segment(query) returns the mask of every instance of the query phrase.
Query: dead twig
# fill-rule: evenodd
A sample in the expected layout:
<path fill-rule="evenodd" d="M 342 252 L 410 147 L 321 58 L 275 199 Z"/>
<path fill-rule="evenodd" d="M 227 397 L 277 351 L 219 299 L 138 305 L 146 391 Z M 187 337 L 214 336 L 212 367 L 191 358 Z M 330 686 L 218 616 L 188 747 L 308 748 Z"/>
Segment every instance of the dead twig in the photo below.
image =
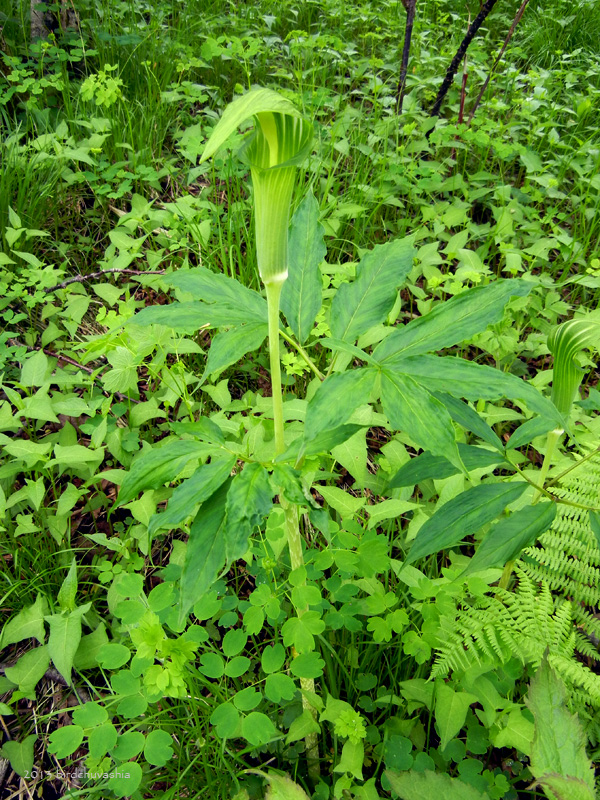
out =
<path fill-rule="evenodd" d="M 405 32 L 402 56 L 401 68 L 396 97 L 396 110 L 398 115 L 402 114 L 402 109 L 405 92 L 411 41 L 416 9 L 416 0 L 403 0 L 407 15 L 406 19 Z"/>
<path fill-rule="evenodd" d="M 137 270 L 122 268 L 111 268 L 84 275 L 79 275 L 68 279 L 52 287 L 45 289 L 46 294 L 56 290 L 65 288 L 69 285 L 75 283 L 82 283 L 102 276 L 106 274 L 111 274 L 146 275 L 164 275 L 166 271 L 164 270 L 153 271 L 145 270 Z"/>

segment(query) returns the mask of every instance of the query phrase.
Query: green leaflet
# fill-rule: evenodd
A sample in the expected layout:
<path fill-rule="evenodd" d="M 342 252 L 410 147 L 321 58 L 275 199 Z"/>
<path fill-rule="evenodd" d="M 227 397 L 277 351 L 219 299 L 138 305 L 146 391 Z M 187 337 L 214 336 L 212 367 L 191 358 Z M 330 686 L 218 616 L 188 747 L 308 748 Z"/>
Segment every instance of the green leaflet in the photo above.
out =
<path fill-rule="evenodd" d="M 77 608 L 69 614 L 57 614 L 46 617 L 50 628 L 50 633 L 47 648 L 50 656 L 56 668 L 70 685 L 71 681 L 71 672 L 75 656 L 81 637 L 81 616 L 91 608 L 91 602 Z"/>
<path fill-rule="evenodd" d="M 234 455 L 226 455 L 222 458 L 215 458 L 210 463 L 201 465 L 191 477 L 183 481 L 174 491 L 168 503 L 167 509 L 162 513 L 153 515 L 149 522 L 148 532 L 151 537 L 159 528 L 173 528 L 186 520 L 194 511 L 199 504 L 205 502 L 225 481 L 230 475 L 236 460 Z"/>
<path fill-rule="evenodd" d="M 383 370 L 381 382 L 381 396 L 383 409 L 392 426 L 407 433 L 418 445 L 436 455 L 446 458 L 462 470 L 463 467 L 456 443 L 454 428 L 451 418 L 443 405 L 424 388 L 410 377 L 395 371 Z"/>
<path fill-rule="evenodd" d="M 324 228 L 319 222 L 319 211 L 318 204 L 311 190 L 300 205 L 292 218 L 288 243 L 288 278 L 283 286 L 281 296 L 281 309 L 287 320 L 288 324 L 301 345 L 307 339 L 322 304 L 322 279 L 319 267 L 326 254 L 326 247 L 324 241 Z"/>
<path fill-rule="evenodd" d="M 553 429 L 556 425 L 555 419 L 544 417 L 533 417 L 522 424 L 512 433 L 507 443 L 507 449 L 516 449 L 526 444 L 529 444 L 533 439 L 546 433 Z"/>
<path fill-rule="evenodd" d="M 262 314 L 252 313 L 256 309 L 249 308 L 245 305 L 221 302 L 213 303 L 206 303 L 202 301 L 193 301 L 189 302 L 173 302 L 167 305 L 155 305 L 146 307 L 135 314 L 126 324 L 150 325 L 157 324 L 167 326 L 182 333 L 193 334 L 205 326 L 212 327 L 228 327 L 232 325 L 245 324 L 249 322 L 266 322 Z"/>
<path fill-rule="evenodd" d="M 431 355 L 420 355 L 407 358 L 394 358 L 386 362 L 386 367 L 411 375 L 430 390 L 449 394 L 459 398 L 475 401 L 481 399 L 494 401 L 504 397 L 519 402 L 524 402 L 530 410 L 553 419 L 560 425 L 563 421 L 562 417 L 550 400 L 546 398 L 534 387 L 518 377 L 494 368 L 453 356 L 443 357 Z"/>
<path fill-rule="evenodd" d="M 253 462 L 246 465 L 242 471 L 233 480 L 227 495 L 225 527 L 225 545 L 227 562 L 231 563 L 244 555 L 248 548 L 248 540 L 254 527 L 261 524 L 271 509 L 273 493 L 270 484 L 268 472 L 262 465 Z"/>
<path fill-rule="evenodd" d="M 491 325 L 502 320 L 506 303 L 514 296 L 525 296 L 530 292 L 532 285 L 517 279 L 496 281 L 486 286 L 469 289 L 442 303 L 438 303 L 429 313 L 396 330 L 380 343 L 373 353 L 375 359 L 381 362 L 400 354 L 405 357 L 442 349 L 464 341 L 483 331 Z"/>
<path fill-rule="evenodd" d="M 432 392 L 433 395 L 444 404 L 452 419 L 462 427 L 474 433 L 501 453 L 504 453 L 505 448 L 495 432 L 490 427 L 479 415 L 479 414 L 466 403 L 458 398 L 444 392 Z"/>
<path fill-rule="evenodd" d="M 218 333 L 212 340 L 202 380 L 204 381 L 209 375 L 214 376 L 220 375 L 224 369 L 241 359 L 244 355 L 260 347 L 267 336 L 268 328 L 267 323 L 257 323 L 253 322 Z"/>
<path fill-rule="evenodd" d="M 598 312 L 594 312 L 584 317 L 570 320 L 554 328 L 548 339 L 548 346 L 554 357 L 552 392 L 552 400 L 561 414 L 568 418 L 584 373 L 577 364 L 575 358 L 582 349 L 594 345 L 597 349 L 600 344 L 600 318 Z"/>
<path fill-rule="evenodd" d="M 466 491 L 444 504 L 421 527 L 405 561 L 409 564 L 421 558 L 458 544 L 466 537 L 473 534 L 500 514 L 506 506 L 515 501 L 529 485 L 525 482 L 482 484 Z"/>
<path fill-rule="evenodd" d="M 390 489 L 415 485 L 427 479 L 441 479 L 458 474 L 462 471 L 444 457 L 436 456 L 429 452 L 424 452 L 403 465 L 400 469 L 390 480 L 386 488 Z M 458 443 L 458 452 L 467 472 L 486 467 L 493 467 L 501 464 L 504 460 L 502 455 L 496 451 L 487 450 L 475 446 Z"/>
<path fill-rule="evenodd" d="M 295 439 L 282 455 L 277 457 L 276 461 L 295 461 L 299 458 L 324 453 L 328 453 L 333 449 L 344 443 L 360 430 L 363 426 L 356 424 L 346 424 L 338 427 L 323 431 L 318 437 L 307 441 L 301 436 Z"/>
<path fill-rule="evenodd" d="M 192 525 L 185 555 L 180 587 L 179 619 L 182 623 L 186 618 L 189 611 L 202 595 L 206 593 L 225 564 L 226 556 L 224 532 L 225 505 L 232 479 L 229 479 L 202 505 Z"/>
<path fill-rule="evenodd" d="M 352 342 L 372 327 L 384 321 L 394 305 L 397 290 L 404 282 L 413 265 L 414 249 L 411 238 L 405 238 L 378 245 L 364 255 L 357 268 L 357 278 L 351 283 L 342 283 L 332 301 L 330 312 L 330 327 L 333 338 Z"/>
<path fill-rule="evenodd" d="M 4 626 L 0 639 L 0 648 L 4 648 L 25 639 L 34 638 L 43 645 L 45 637 L 44 618 L 48 610 L 48 606 L 46 598 L 39 593 L 34 604 L 23 609 Z"/>
<path fill-rule="evenodd" d="M 267 307 L 265 299 L 257 292 L 246 287 L 236 280 L 202 267 L 187 270 L 180 269 L 175 273 L 164 276 L 165 282 L 184 292 L 192 293 L 194 299 L 218 306 L 222 304 L 229 305 L 246 313 L 245 321 L 267 321 Z"/>
<path fill-rule="evenodd" d="M 155 489 L 175 479 L 187 465 L 190 461 L 198 460 L 205 455 L 210 455 L 212 447 L 204 443 L 190 440 L 178 440 L 169 442 L 163 446 L 154 448 L 138 457 L 125 477 L 121 486 L 116 506 L 120 506 L 136 497 L 142 491 L 148 489 Z"/>
<path fill-rule="evenodd" d="M 36 734 L 31 734 L 20 742 L 8 740 L 4 742 L 0 751 L 0 757 L 9 759 L 11 767 L 17 774 L 23 778 L 30 778 L 30 774 L 34 764 L 34 744 L 38 738 Z"/>
<path fill-rule="evenodd" d="M 567 696 L 565 686 L 549 664 L 546 655 L 531 682 L 526 702 L 534 717 L 534 735 L 530 759 L 531 770 L 536 779 L 545 787 L 557 789 L 547 796 L 557 800 L 572 800 L 576 798 L 583 800 L 592 800 L 596 797 L 593 766 L 585 750 L 586 739 L 579 719 L 569 711 L 566 704 Z"/>
<path fill-rule="evenodd" d="M 305 422 L 305 440 L 309 441 L 321 435 L 325 431 L 342 426 L 359 406 L 368 403 L 377 374 L 375 370 L 368 368 L 359 368 L 335 374 L 327 378 L 319 387 L 307 407 Z"/>
<path fill-rule="evenodd" d="M 517 558 L 523 548 L 533 544 L 540 535 L 550 527 L 556 515 L 557 508 L 555 502 L 541 502 L 536 505 L 526 507 L 515 512 L 495 524 L 487 534 L 468 564 L 461 577 L 492 567 L 502 567 L 508 562 Z"/>
<path fill-rule="evenodd" d="M 437 773 L 427 770 L 423 772 L 417 772 L 412 770 L 402 773 L 397 773 L 388 770 L 384 773 L 388 779 L 393 790 L 402 800 L 489 800 L 489 796 L 485 793 L 481 793 L 471 785 L 467 784 L 456 778 L 452 778 L 446 774 Z"/>
<path fill-rule="evenodd" d="M 479 699 L 474 695 L 463 691 L 456 691 L 449 685 L 438 679 L 436 683 L 435 698 L 435 720 L 436 728 L 440 737 L 440 747 L 443 751 L 448 744 L 459 732 L 464 727 L 468 708 Z"/>

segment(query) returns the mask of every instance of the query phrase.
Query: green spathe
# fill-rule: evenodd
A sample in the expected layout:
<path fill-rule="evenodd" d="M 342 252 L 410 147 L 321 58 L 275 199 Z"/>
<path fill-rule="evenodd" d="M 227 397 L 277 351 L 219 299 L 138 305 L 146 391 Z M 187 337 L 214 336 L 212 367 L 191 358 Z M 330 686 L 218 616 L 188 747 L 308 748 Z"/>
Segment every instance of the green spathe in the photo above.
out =
<path fill-rule="evenodd" d="M 206 145 L 201 161 L 213 155 L 239 126 L 251 117 L 255 119 L 255 129 L 240 151 L 241 158 L 250 167 L 253 180 L 257 259 L 260 276 L 265 284 L 282 284 L 287 277 L 287 243 L 289 214 L 297 167 L 309 153 L 313 135 L 312 124 L 302 117 L 294 105 L 269 89 L 254 89 L 234 101 L 228 106 Z"/>

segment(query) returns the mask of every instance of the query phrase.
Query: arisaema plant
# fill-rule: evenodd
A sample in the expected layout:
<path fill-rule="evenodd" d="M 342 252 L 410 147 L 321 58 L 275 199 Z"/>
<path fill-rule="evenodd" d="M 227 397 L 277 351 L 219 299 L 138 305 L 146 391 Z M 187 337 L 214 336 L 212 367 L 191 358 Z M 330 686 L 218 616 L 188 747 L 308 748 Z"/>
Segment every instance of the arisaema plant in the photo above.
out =
<path fill-rule="evenodd" d="M 279 338 L 280 320 L 280 300 L 282 288 L 288 276 L 288 229 L 291 204 L 297 170 L 309 154 L 313 137 L 312 124 L 304 118 L 292 103 L 272 90 L 261 88 L 252 90 L 230 103 L 206 144 L 201 161 L 205 161 L 216 153 L 239 127 L 250 119 L 254 119 L 254 129 L 245 141 L 239 153 L 241 160 L 250 167 L 252 180 L 257 264 L 261 280 L 265 287 L 268 311 L 269 347 L 275 446 L 276 455 L 285 451 Z M 303 565 L 302 547 L 297 506 L 281 498 L 280 502 L 285 514 L 285 525 L 292 571 Z M 318 756 L 316 734 L 311 733 L 306 738 L 309 771 L 314 779 L 318 774 Z M 314 679 L 301 678 L 304 707 L 312 712 L 306 693 L 314 693 Z M 306 607 L 296 609 L 299 617 L 308 611 Z"/>

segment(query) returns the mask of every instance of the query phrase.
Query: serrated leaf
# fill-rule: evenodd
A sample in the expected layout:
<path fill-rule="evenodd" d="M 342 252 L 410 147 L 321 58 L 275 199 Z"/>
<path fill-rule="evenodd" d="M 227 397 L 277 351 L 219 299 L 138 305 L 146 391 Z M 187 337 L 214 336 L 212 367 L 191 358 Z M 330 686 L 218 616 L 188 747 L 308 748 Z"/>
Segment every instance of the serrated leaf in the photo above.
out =
<path fill-rule="evenodd" d="M 403 358 L 446 348 L 464 341 L 483 331 L 491 325 L 501 321 L 504 315 L 504 307 L 512 296 L 526 296 L 534 285 L 518 279 L 495 281 L 486 286 L 466 290 L 448 300 L 439 303 L 427 314 L 397 329 L 378 345 L 373 354 L 374 358 L 381 362 L 401 354 Z"/>
<path fill-rule="evenodd" d="M 342 283 L 332 301 L 330 313 L 330 327 L 333 337 L 352 342 L 372 327 L 384 321 L 391 310 L 396 299 L 396 291 L 404 282 L 412 267 L 415 251 L 411 239 L 400 239 L 376 246 L 363 257 L 357 268 L 357 278 L 351 283 Z"/>
<path fill-rule="evenodd" d="M 121 506 L 135 498 L 142 491 L 148 489 L 156 489 L 175 479 L 191 461 L 200 459 L 204 455 L 209 454 L 212 448 L 205 443 L 189 440 L 176 440 L 151 450 L 138 458 L 133 464 L 122 483 L 117 501 L 117 506 Z"/>
<path fill-rule="evenodd" d="M 581 797 L 595 798 L 594 769 L 585 749 L 586 739 L 580 720 L 567 709 L 567 694 L 564 684 L 549 664 L 546 655 L 531 682 L 526 702 L 534 717 L 534 735 L 530 758 L 530 769 L 534 776 L 542 782 L 549 776 L 555 775 L 574 779 L 573 784 L 581 783 L 588 789 L 588 794 Z"/>
<path fill-rule="evenodd" d="M 403 800 L 490 800 L 489 794 L 480 792 L 472 786 L 446 774 L 437 773 L 427 770 L 423 772 L 417 772 L 413 770 L 403 773 L 397 773 L 387 770 L 385 774 L 394 792 Z"/>
<path fill-rule="evenodd" d="M 290 327 L 301 345 L 308 337 L 322 303 L 322 280 L 319 266 L 327 254 L 324 239 L 325 230 L 319 222 L 319 208 L 313 193 L 309 191 L 292 218 L 288 242 L 288 278 L 283 286 L 281 296 L 281 309 Z"/>
<path fill-rule="evenodd" d="M 525 482 L 482 484 L 468 490 L 453 498 L 443 505 L 422 525 L 410 550 L 405 563 L 409 564 L 418 559 L 457 545 L 465 538 L 475 533 L 487 523 L 499 516 L 506 506 L 515 501 L 529 485 Z"/>
<path fill-rule="evenodd" d="M 487 534 L 462 574 L 464 576 L 492 567 L 502 567 L 508 562 L 516 559 L 524 548 L 533 544 L 540 535 L 550 527 L 556 515 L 556 502 L 542 502 L 534 506 L 529 506 L 519 510 L 495 524 Z"/>

